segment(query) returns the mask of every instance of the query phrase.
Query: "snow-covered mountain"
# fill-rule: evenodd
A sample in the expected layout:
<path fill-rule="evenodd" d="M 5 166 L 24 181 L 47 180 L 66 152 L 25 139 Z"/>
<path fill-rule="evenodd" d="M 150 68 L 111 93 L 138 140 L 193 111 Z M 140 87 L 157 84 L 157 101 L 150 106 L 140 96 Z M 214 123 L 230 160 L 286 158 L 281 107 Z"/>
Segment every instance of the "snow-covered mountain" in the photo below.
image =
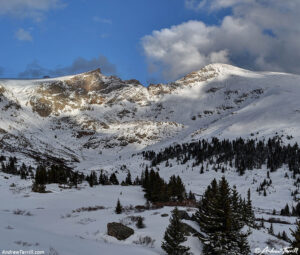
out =
<path fill-rule="evenodd" d="M 300 142 L 300 76 L 286 73 L 254 72 L 223 64 L 211 64 L 172 83 L 143 86 L 136 80 L 123 81 L 117 77 L 104 75 L 98 70 L 72 76 L 35 80 L 0 80 L 0 156 L 17 156 L 19 166 L 22 162 L 35 166 L 40 160 L 50 162 L 63 162 L 74 169 L 88 174 L 93 169 L 99 174 L 101 169 L 108 174 L 115 173 L 120 181 L 124 180 L 129 169 L 134 180 L 150 163 L 139 152 L 147 150 L 157 151 L 175 143 L 183 143 L 216 137 L 234 139 L 240 137 L 261 140 L 277 136 L 284 144 Z M 162 254 L 161 243 L 173 207 L 166 206 L 155 210 L 136 211 L 134 207 L 146 204 L 141 186 L 101 185 L 91 187 L 85 182 L 72 189 L 64 189 L 56 184 L 47 184 L 47 194 L 36 193 L 31 190 L 32 180 L 23 180 L 19 177 L 0 172 L 0 219 L 0 249 L 44 250 L 48 254 L 97 254 L 101 251 L 106 254 Z M 265 227 L 254 229 L 248 239 L 253 255 L 256 248 L 263 249 L 267 247 L 277 249 L 289 246 L 287 242 L 274 236 L 284 231 L 291 238 L 290 228 L 294 229 L 296 217 L 280 216 L 280 211 L 285 205 L 296 206 L 295 189 L 299 190 L 299 184 L 286 164 L 267 174 L 269 169 L 264 163 L 260 169 L 247 170 L 240 177 L 235 168 L 226 165 L 226 172 L 216 171 L 213 164 L 205 161 L 206 171 L 200 175 L 200 165 L 193 166 L 193 159 L 180 165 L 174 158 L 156 165 L 161 177 L 167 180 L 173 175 L 180 175 L 187 191 L 191 190 L 199 198 L 213 178 L 225 176 L 231 186 L 236 185 L 238 191 L 244 198 L 250 188 L 256 219 L 265 218 Z M 118 221 L 134 228 L 135 233 L 123 242 L 107 235 L 107 222 Z M 186 243 L 194 254 L 199 254 L 203 246 L 196 236 L 189 236 Z M 137 229 L 131 219 L 138 216 L 145 217 L 146 229 Z M 114 208 L 118 198 L 126 209 L 123 214 L 114 214 Z M 273 181 L 265 187 L 265 195 L 257 190 L 265 179 Z M 146 237 L 156 241 L 147 245 L 141 241 Z M 187 224 L 198 230 L 197 223 L 185 220 Z M 191 216 L 197 209 L 188 207 L 187 211 Z M 267 233 L 273 221 L 274 234 Z"/>
<path fill-rule="evenodd" d="M 100 166 L 106 155 L 128 155 L 147 148 L 158 148 L 174 142 L 181 142 L 204 137 L 218 136 L 233 138 L 240 136 L 247 137 L 252 136 L 262 138 L 277 135 L 289 142 L 292 136 L 292 142 L 300 140 L 300 133 L 296 130 L 300 123 L 300 102 L 297 98 L 300 94 L 300 76 L 282 73 L 254 72 L 223 64 L 211 64 L 172 83 L 152 85 L 145 87 L 136 80 L 123 81 L 115 76 L 107 77 L 97 70 L 77 75 L 51 79 L 31 80 L 0 80 L 0 148 L 4 151 L 35 159 L 46 158 L 53 161 L 62 157 L 67 163 L 81 170 Z"/>

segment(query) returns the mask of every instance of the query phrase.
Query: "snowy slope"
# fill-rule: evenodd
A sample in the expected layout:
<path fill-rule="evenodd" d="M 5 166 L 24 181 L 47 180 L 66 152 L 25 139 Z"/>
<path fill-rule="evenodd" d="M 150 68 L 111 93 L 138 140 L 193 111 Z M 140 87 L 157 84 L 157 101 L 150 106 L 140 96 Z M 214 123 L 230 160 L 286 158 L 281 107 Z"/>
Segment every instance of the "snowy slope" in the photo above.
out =
<path fill-rule="evenodd" d="M 159 148 L 173 142 L 184 141 L 206 137 L 217 136 L 234 138 L 238 136 L 248 137 L 252 135 L 261 138 L 278 135 L 285 140 L 287 135 L 291 135 L 294 140 L 286 142 L 300 141 L 300 135 L 297 129 L 300 123 L 300 104 L 298 98 L 300 91 L 300 76 L 281 73 L 258 73 L 223 64 L 212 64 L 177 81 L 166 85 L 161 84 L 144 87 L 135 80 L 123 81 L 116 77 L 106 77 L 98 70 L 78 75 L 52 79 L 40 80 L 0 80 L 0 146 L 11 151 L 32 156 L 32 151 L 39 151 L 41 156 L 62 157 L 70 164 L 77 166 L 80 170 L 101 164 L 105 155 L 117 152 L 121 155 L 128 155 L 148 147 Z M 89 165 L 84 164 L 88 159 Z"/>
<path fill-rule="evenodd" d="M 133 178 L 140 174 L 147 163 L 138 152 L 149 149 L 157 151 L 173 143 L 181 143 L 215 136 L 234 139 L 238 137 L 263 139 L 278 136 L 286 143 L 300 142 L 300 102 L 298 98 L 300 94 L 300 76 L 282 73 L 254 72 L 223 64 L 211 64 L 172 83 L 152 85 L 147 88 L 135 80 L 123 81 L 116 77 L 106 77 L 98 70 L 82 74 L 52 79 L 32 80 L 0 80 L 0 155 L 14 155 L 20 160 L 35 166 L 40 158 L 55 162 L 60 159 L 75 169 L 87 172 L 95 169 L 98 174 L 102 168 L 106 173 L 116 172 L 119 180 L 124 180 L 128 170 L 122 170 L 122 165 L 126 165 L 131 172 Z M 84 254 L 86 250 L 91 254 L 97 254 L 101 251 L 106 254 L 162 254 L 161 243 L 169 218 L 160 216 L 166 212 L 170 216 L 171 207 L 137 213 L 129 210 L 127 214 L 117 215 L 112 212 L 119 197 L 123 206 L 142 205 L 146 202 L 139 187 L 105 186 L 89 187 L 84 182 L 79 189 L 63 190 L 55 185 L 48 185 L 49 194 L 39 194 L 31 192 L 31 180 L 22 180 L 18 177 L 0 173 L 0 198 L 3 202 L 0 207 L 0 237 L 0 249 L 39 249 L 53 255 L 55 250 L 60 254 Z M 246 171 L 245 176 L 238 176 L 235 169 L 229 169 L 225 174 L 231 185 L 235 185 L 244 198 L 250 187 L 256 217 L 270 218 L 273 208 L 278 212 L 287 204 L 295 205 L 291 193 L 296 188 L 286 165 L 274 172 L 270 173 L 273 183 L 267 190 L 267 197 L 260 195 L 256 190 L 268 173 L 265 168 Z M 162 177 L 167 181 L 172 174 L 180 175 L 188 190 L 200 196 L 213 178 L 221 178 L 224 174 L 210 169 L 200 176 L 198 167 L 192 167 L 193 161 L 181 166 L 170 160 L 172 166 L 166 167 L 164 163 L 158 165 Z M 128 216 L 145 216 L 146 228 L 141 230 L 132 225 L 136 233 L 123 243 L 106 235 L 106 224 L 115 220 L 129 223 Z M 278 249 L 289 245 L 267 233 L 268 222 L 265 229 L 253 231 L 249 239 L 253 254 L 256 247 L 263 248 L 271 244 Z M 290 228 L 294 229 L 295 217 L 285 217 L 276 215 L 290 224 L 274 224 L 275 233 L 285 230 L 290 238 Z M 71 213 L 78 207 L 102 205 L 105 209 L 93 212 Z M 198 254 L 201 249 L 201 244 L 195 237 L 189 237 L 187 242 L 194 254 Z M 135 244 L 139 237 L 149 236 L 156 241 L 152 247 Z M 32 216 L 14 214 L 17 209 L 30 212 Z"/>

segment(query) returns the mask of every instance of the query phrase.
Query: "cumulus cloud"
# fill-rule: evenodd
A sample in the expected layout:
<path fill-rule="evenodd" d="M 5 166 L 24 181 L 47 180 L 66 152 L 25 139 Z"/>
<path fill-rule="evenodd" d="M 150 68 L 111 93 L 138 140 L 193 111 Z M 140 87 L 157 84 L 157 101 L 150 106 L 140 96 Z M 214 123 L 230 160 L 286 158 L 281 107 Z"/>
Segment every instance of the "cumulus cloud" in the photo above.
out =
<path fill-rule="evenodd" d="M 213 12 L 217 12 L 222 9 L 227 8 L 231 8 L 231 15 L 224 17 L 218 25 L 207 25 L 200 21 L 190 21 L 174 26 L 157 31 L 153 31 L 153 33 L 142 38 L 141 40 L 144 52 L 148 62 L 150 71 L 161 70 L 165 79 L 174 79 L 189 72 L 200 68 L 207 64 L 215 62 L 231 63 L 240 66 L 257 70 L 264 70 L 283 71 L 295 73 L 300 73 L 300 27 L 296 24 L 300 24 L 300 2 L 295 0 L 288 1 L 274 0 L 271 5 L 269 1 L 263 0 L 207 0 L 202 1 L 192 0 L 186 0 L 186 7 L 196 10 L 207 10 Z"/>
<path fill-rule="evenodd" d="M 19 77 L 24 78 L 39 78 L 44 76 L 48 76 L 55 77 L 60 76 L 80 73 L 92 70 L 97 68 L 101 68 L 101 71 L 106 74 L 116 74 L 116 69 L 115 65 L 109 62 L 105 56 L 100 55 L 98 58 L 94 58 L 90 60 L 84 59 L 86 58 L 79 57 L 73 61 L 73 63 L 69 66 L 63 67 L 59 67 L 51 70 L 43 67 L 36 61 L 31 62 L 33 63 L 28 64 L 26 68 L 23 72 L 19 73 Z"/>
<path fill-rule="evenodd" d="M 13 17 L 22 18 L 33 18 L 37 20 L 38 20 L 42 19 L 45 13 L 46 12 L 52 9 L 61 8 L 65 6 L 65 4 L 59 0 L 0 0 L 0 15 L 8 15 Z"/>
<path fill-rule="evenodd" d="M 15 36 L 18 40 L 23 41 L 32 41 L 33 39 L 31 34 L 30 31 L 27 31 L 22 28 L 20 28 L 20 29 L 16 31 Z"/>

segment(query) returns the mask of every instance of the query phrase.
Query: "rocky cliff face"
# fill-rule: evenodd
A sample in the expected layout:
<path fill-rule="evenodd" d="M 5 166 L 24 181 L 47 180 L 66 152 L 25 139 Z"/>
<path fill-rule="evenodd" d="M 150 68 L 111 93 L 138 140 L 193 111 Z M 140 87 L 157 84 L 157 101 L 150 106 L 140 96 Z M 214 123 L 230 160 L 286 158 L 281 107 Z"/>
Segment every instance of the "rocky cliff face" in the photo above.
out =
<path fill-rule="evenodd" d="M 21 156 L 29 156 L 35 160 L 39 158 L 62 159 L 69 164 L 77 165 L 88 159 L 96 165 L 101 159 L 101 154 L 132 154 L 148 147 L 159 148 L 170 143 L 215 136 L 231 137 L 255 135 L 262 138 L 277 134 L 285 137 L 286 133 L 298 139 L 300 135 L 292 128 L 299 125 L 298 114 L 300 107 L 296 96 L 300 91 L 300 76 L 275 73 L 256 73 L 228 65 L 214 64 L 189 74 L 177 81 L 167 84 L 150 85 L 147 89 L 136 80 L 124 81 L 114 76 L 107 77 L 97 70 L 77 75 L 52 79 L 34 80 L 0 80 L 0 149 L 5 153 L 17 153 Z"/>

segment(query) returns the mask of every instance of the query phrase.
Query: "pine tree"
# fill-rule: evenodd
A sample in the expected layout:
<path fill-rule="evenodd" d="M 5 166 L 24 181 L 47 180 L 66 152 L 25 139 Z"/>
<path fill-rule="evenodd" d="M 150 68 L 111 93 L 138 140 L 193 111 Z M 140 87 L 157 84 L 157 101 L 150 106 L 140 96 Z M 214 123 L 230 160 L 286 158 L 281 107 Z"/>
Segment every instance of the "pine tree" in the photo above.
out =
<path fill-rule="evenodd" d="M 274 233 L 273 225 L 272 222 L 268 231 L 269 234 L 273 235 Z"/>
<path fill-rule="evenodd" d="M 267 196 L 266 189 L 264 187 L 263 194 L 265 196 Z"/>
<path fill-rule="evenodd" d="M 204 168 L 202 164 L 200 171 L 200 174 L 203 174 L 204 172 Z"/>
<path fill-rule="evenodd" d="M 190 200 L 194 200 L 192 201 L 196 200 L 194 192 L 193 194 L 191 190 L 188 195 L 188 199 Z"/>
<path fill-rule="evenodd" d="M 127 176 L 125 180 L 125 184 L 128 185 L 132 185 L 131 175 L 130 171 L 128 171 Z"/>
<path fill-rule="evenodd" d="M 298 249 L 297 254 L 299 255 L 300 253 L 300 220 L 299 220 L 296 222 L 297 226 L 296 230 L 291 230 L 291 235 L 292 235 L 294 239 L 292 241 L 292 248 L 294 249 Z"/>
<path fill-rule="evenodd" d="M 117 178 L 115 173 L 112 173 L 109 179 L 110 183 L 114 185 L 119 185 L 119 182 Z M 102 177 L 103 179 L 103 176 Z"/>
<path fill-rule="evenodd" d="M 281 213 L 280 214 L 284 216 L 290 216 L 290 210 L 288 204 L 286 204 L 285 208 L 281 210 Z"/>
<path fill-rule="evenodd" d="M 43 166 L 38 166 L 36 170 L 35 181 L 36 185 L 37 184 L 45 185 L 47 182 L 47 172 L 45 167 Z"/>
<path fill-rule="evenodd" d="M 261 225 L 260 226 L 261 228 L 265 228 L 264 221 L 264 219 L 261 220 Z"/>
<path fill-rule="evenodd" d="M 92 187 L 96 185 L 98 185 L 97 176 L 96 172 L 94 171 L 92 171 L 88 179 L 88 180 L 90 187 Z"/>
<path fill-rule="evenodd" d="M 172 216 L 170 220 L 170 223 L 165 232 L 164 239 L 161 246 L 164 251 L 169 255 L 187 255 L 190 253 L 188 252 L 190 248 L 184 246 L 180 244 L 184 242 L 188 239 L 184 236 L 184 235 L 181 221 L 179 217 L 179 213 L 177 207 L 172 211 Z"/>
<path fill-rule="evenodd" d="M 121 214 L 123 210 L 122 206 L 119 199 L 118 198 L 117 204 L 115 209 L 115 213 L 117 214 Z"/>
<path fill-rule="evenodd" d="M 214 179 L 208 187 L 203 196 L 201 201 L 200 201 L 198 209 L 195 215 L 196 220 L 204 236 L 199 238 L 204 243 L 203 251 L 205 255 L 219 255 L 223 254 L 242 255 L 247 255 L 251 252 L 247 240 L 248 233 L 243 233 L 241 230 L 245 223 L 241 214 L 242 200 L 234 187 L 232 192 L 224 176 L 219 183 Z"/>
<path fill-rule="evenodd" d="M 109 185 L 109 181 L 107 176 L 104 172 L 103 174 L 103 170 L 101 170 L 99 178 L 99 184 L 104 185 Z"/>
<path fill-rule="evenodd" d="M 283 231 L 282 235 L 282 239 L 285 241 L 289 242 L 289 240 L 285 231 Z"/>
<path fill-rule="evenodd" d="M 247 194 L 247 201 L 245 205 L 246 211 L 245 209 L 246 217 L 244 219 L 246 224 L 250 226 L 254 226 L 255 222 L 255 218 L 254 213 L 252 208 L 251 193 L 250 189 L 249 187 Z"/>
<path fill-rule="evenodd" d="M 141 185 L 141 181 L 137 175 L 133 183 L 133 185 Z"/>

